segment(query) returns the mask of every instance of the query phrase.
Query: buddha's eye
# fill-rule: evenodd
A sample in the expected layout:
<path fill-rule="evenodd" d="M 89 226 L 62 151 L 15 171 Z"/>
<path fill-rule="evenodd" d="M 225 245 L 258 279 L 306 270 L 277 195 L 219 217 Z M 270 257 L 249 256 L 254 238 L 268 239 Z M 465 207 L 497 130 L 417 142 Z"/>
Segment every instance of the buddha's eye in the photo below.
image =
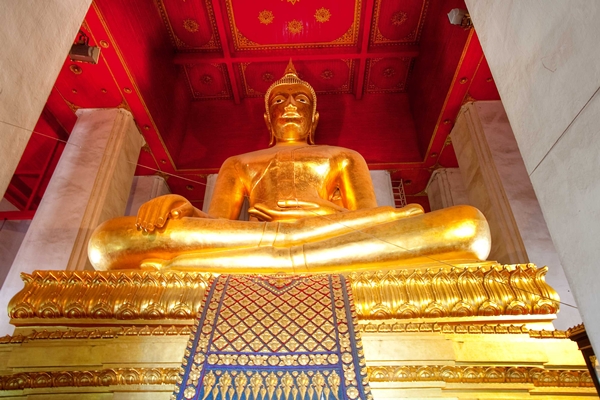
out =
<path fill-rule="evenodd" d="M 307 97 L 303 95 L 299 95 L 296 99 L 297 101 L 301 103 L 308 104 L 309 102 L 308 98 Z"/>
<path fill-rule="evenodd" d="M 284 99 L 280 97 L 273 99 L 273 104 L 280 104 L 284 102 Z"/>

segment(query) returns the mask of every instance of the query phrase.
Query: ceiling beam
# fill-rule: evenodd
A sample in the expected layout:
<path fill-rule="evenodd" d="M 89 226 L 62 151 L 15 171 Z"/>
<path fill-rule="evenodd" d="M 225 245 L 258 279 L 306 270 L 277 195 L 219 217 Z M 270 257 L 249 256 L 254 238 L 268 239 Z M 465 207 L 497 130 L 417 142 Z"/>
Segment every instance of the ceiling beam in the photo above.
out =
<path fill-rule="evenodd" d="M 285 62 L 289 61 L 290 57 L 295 61 L 331 60 L 348 59 L 354 59 L 365 60 L 369 58 L 387 58 L 416 57 L 420 54 L 418 46 L 400 46 L 396 49 L 377 52 L 369 52 L 365 51 L 360 53 L 351 52 L 312 54 L 299 54 L 275 55 L 271 56 L 253 55 L 221 56 L 217 54 L 205 53 L 179 53 L 174 56 L 174 64 L 192 64 L 215 63 L 229 63 L 268 62 Z"/>
<path fill-rule="evenodd" d="M 366 71 L 366 67 L 369 41 L 370 37 L 371 25 L 373 17 L 374 4 L 374 0 L 366 0 L 363 27 L 361 37 L 360 59 L 358 65 L 358 70 L 356 78 L 355 96 L 357 100 L 361 99 L 363 94 Z M 377 58 L 386 58 L 378 55 Z"/>
<path fill-rule="evenodd" d="M 0 221 L 11 220 L 32 220 L 35 214 L 35 211 L 27 210 L 29 211 L 8 211 L 0 212 Z"/>
<path fill-rule="evenodd" d="M 225 25 L 224 15 L 219 1 L 214 1 L 212 4 L 221 45 L 223 52 L 223 56 L 221 61 L 213 61 L 211 62 L 224 63 L 226 66 L 229 77 L 233 97 L 235 104 L 240 104 L 240 98 L 239 87 L 237 83 L 237 79 L 231 58 L 231 53 L 228 45 L 229 41 L 227 35 L 227 31 Z"/>

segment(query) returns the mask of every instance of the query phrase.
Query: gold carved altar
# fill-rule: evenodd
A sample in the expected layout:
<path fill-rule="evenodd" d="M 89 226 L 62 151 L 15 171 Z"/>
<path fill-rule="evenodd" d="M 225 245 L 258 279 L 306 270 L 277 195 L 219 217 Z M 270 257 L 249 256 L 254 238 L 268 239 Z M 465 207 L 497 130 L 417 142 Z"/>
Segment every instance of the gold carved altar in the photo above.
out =
<path fill-rule="evenodd" d="M 531 264 L 510 266 L 484 262 L 460 268 L 356 272 L 347 275 L 352 288 L 371 388 L 375 399 L 444 397 L 453 398 L 576 398 L 597 396 L 591 378 L 575 343 L 567 338 L 566 332 L 553 330 L 551 323 L 558 309 L 557 294 L 544 282 L 546 268 L 537 268 Z M 17 399 L 36 394 L 58 399 L 169 399 L 178 376 L 182 356 L 211 275 L 198 272 L 106 271 L 39 271 L 24 277 L 25 287 L 10 303 L 11 321 L 17 328 L 13 335 L 1 338 L 0 396 Z"/>

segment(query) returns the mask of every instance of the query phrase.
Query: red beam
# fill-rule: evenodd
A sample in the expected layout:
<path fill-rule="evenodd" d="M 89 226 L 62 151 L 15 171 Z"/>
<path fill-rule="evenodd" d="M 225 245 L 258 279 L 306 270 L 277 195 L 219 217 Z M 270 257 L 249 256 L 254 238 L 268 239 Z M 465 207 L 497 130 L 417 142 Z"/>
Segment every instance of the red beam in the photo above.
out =
<path fill-rule="evenodd" d="M 233 66 L 230 50 L 228 46 L 229 41 L 227 35 L 224 19 L 224 15 L 222 11 L 220 1 L 217 0 L 212 2 L 218 32 L 223 52 L 223 56 L 222 61 L 217 61 L 226 64 L 235 104 L 240 104 L 240 96 L 235 72 Z"/>
<path fill-rule="evenodd" d="M 292 57 L 294 61 L 330 60 L 343 59 L 355 59 L 364 60 L 375 57 L 380 58 L 387 58 L 416 57 L 420 54 L 418 46 L 404 46 L 392 51 L 374 52 L 348 53 L 332 53 L 293 55 L 274 55 L 270 56 L 254 55 L 247 55 L 231 56 L 227 58 L 213 54 L 205 53 L 179 53 L 174 56 L 174 64 L 192 64 L 215 63 L 225 63 L 229 62 L 234 63 L 259 62 L 287 62 Z"/>
<path fill-rule="evenodd" d="M 56 153 L 59 143 L 58 141 L 53 143 L 54 145 L 51 151 L 50 151 L 42 169 L 43 172 L 40 174 L 33 188 L 32 189 L 31 194 L 25 206 L 25 210 L 29 210 L 34 202 L 35 198 L 39 191 L 41 185 L 45 177 L 48 172 L 49 166 Z"/>
<path fill-rule="evenodd" d="M 366 0 L 363 27 L 361 37 L 362 37 L 361 42 L 360 58 L 358 67 L 355 96 L 359 101 L 362 97 L 364 88 L 364 82 L 366 78 L 366 68 L 367 58 L 369 57 L 368 50 L 369 41 L 370 37 L 371 25 L 373 17 L 374 4 L 374 0 Z M 382 58 L 386 58 L 378 53 L 376 57 Z M 403 56 L 401 55 L 396 55 L 395 57 Z"/>
<path fill-rule="evenodd" d="M 30 211 L 8 211 L 0 212 L 0 219 L 1 221 L 8 220 L 32 220 L 35 214 L 35 211 L 28 210 Z"/>

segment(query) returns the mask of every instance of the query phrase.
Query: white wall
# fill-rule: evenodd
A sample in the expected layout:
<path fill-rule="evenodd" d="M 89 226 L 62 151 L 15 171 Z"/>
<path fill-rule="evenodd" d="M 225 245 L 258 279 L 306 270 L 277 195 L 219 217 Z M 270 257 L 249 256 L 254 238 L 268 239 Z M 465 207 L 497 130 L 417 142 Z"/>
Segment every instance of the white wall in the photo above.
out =
<path fill-rule="evenodd" d="M 600 300 L 600 221 L 600 181 L 597 176 L 600 166 L 600 95 L 600 2 L 581 0 L 577 1 L 551 0 L 466 0 L 467 4 L 504 105 L 554 243 L 564 268 L 594 348 L 600 351 L 600 321 L 596 308 Z"/>
<path fill-rule="evenodd" d="M 47 99 L 92 0 L 0 0 L 0 42 L 2 47 L 0 54 L 0 155 L 0 198 L 4 194 Z"/>

